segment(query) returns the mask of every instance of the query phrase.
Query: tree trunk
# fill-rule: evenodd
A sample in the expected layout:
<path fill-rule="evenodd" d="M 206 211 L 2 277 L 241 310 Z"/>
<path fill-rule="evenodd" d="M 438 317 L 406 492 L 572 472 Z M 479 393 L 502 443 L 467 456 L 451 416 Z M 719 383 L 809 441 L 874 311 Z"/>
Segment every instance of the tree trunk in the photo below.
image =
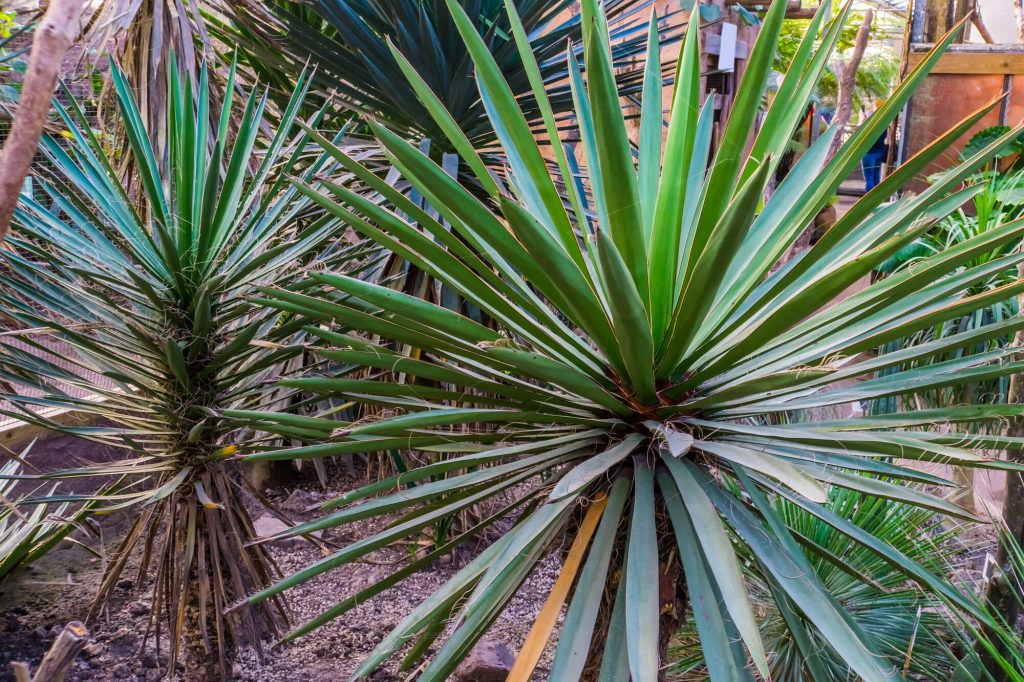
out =
<path fill-rule="evenodd" d="M 873 10 L 867 9 L 857 33 L 849 61 L 842 66 L 839 77 L 836 112 L 832 123 L 839 128 L 840 133 L 836 135 L 831 144 L 828 155 L 829 160 L 835 155 L 843 142 L 842 130 L 850 121 L 853 111 L 853 100 L 856 83 L 856 75 L 866 49 L 870 30 L 873 19 Z"/>
<path fill-rule="evenodd" d="M 977 6 L 977 0 L 975 0 L 972 7 L 971 21 L 979 33 L 979 34 L 986 44 L 992 44 L 995 42 L 990 32 L 984 22 Z M 1022 0 L 1016 0 L 1019 5 Z"/>
<path fill-rule="evenodd" d="M 0 246 L 9 233 L 11 221 L 24 181 L 36 152 L 43 129 L 46 123 L 64 55 L 78 35 L 84 4 L 84 0 L 50 0 L 49 7 L 35 33 L 28 67 L 24 79 L 17 112 L 9 135 L 0 154 Z"/>
<path fill-rule="evenodd" d="M 1020 605 L 1013 589 L 1014 578 L 1010 577 L 1013 571 L 1013 564 L 1004 546 L 1001 542 L 996 557 L 998 569 L 989 582 L 986 599 L 990 609 L 1001 617 L 1010 627 L 1014 627 L 1020 614 Z M 1024 545 L 1024 480 L 1020 472 L 1008 471 L 1002 519 L 1008 530 L 1017 542 Z M 1024 385 L 1019 374 L 1013 374 L 1010 378 L 1007 400 L 1009 404 L 1024 404 Z M 996 682 L 1004 680 L 1005 676 L 998 672 L 992 656 L 980 645 L 977 649 L 983 664 L 983 669 L 991 671 Z M 1017 437 L 1024 436 L 1024 418 L 1016 417 L 1009 421 L 1006 432 L 1007 436 Z M 1024 330 L 1017 330 L 1012 343 L 1016 347 L 1024 346 Z M 1018 315 L 1024 315 L 1024 294 L 1017 294 Z M 1024 278 L 1024 263 L 1018 266 L 1018 278 Z M 992 640 L 999 650 L 998 638 L 993 636 Z M 1008 460 L 1013 456 L 1007 452 Z"/>

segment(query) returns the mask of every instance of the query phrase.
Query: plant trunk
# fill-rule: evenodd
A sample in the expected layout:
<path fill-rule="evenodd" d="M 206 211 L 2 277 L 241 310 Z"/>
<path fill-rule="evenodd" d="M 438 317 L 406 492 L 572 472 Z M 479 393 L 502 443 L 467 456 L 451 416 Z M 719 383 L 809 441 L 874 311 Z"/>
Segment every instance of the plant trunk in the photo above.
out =
<path fill-rule="evenodd" d="M 18 107 L 9 135 L 0 154 L 0 247 L 9 233 L 11 220 L 48 116 L 64 56 L 78 34 L 84 5 L 84 0 L 51 0 L 48 9 L 35 33 L 28 67 L 24 79 Z"/>
<path fill-rule="evenodd" d="M 679 558 L 670 553 L 662 555 L 659 561 L 659 656 L 663 666 L 657 682 L 666 679 L 664 665 L 668 660 L 668 650 L 671 639 L 677 634 L 684 623 L 687 603 L 686 584 Z M 622 555 L 620 554 L 609 568 L 609 576 L 613 578 L 608 582 L 594 628 L 586 665 L 581 676 L 581 682 L 598 682 L 611 622 L 615 599 L 619 590 L 626 589 L 622 582 Z M 628 535 L 620 529 L 619 546 L 624 547 L 628 542 Z M 668 524 L 667 518 L 661 518 L 662 523 Z M 621 641 L 621 646 L 625 649 L 626 643 Z"/>
<path fill-rule="evenodd" d="M 995 613 L 1011 628 L 1015 627 L 1020 611 L 1020 604 L 1013 590 L 1013 580 L 1009 577 L 1013 570 L 1013 565 L 1004 545 L 1000 542 L 996 558 L 998 568 L 989 583 L 986 598 L 989 610 Z M 1020 472 L 1008 471 L 1002 516 L 1002 521 L 1018 543 L 1024 544 L 1024 480 Z M 1011 404 L 1024 404 L 1024 386 L 1018 373 L 1010 377 L 1007 400 Z M 990 671 L 995 682 L 1001 682 L 1006 676 L 1000 672 L 991 655 L 984 647 L 978 646 L 977 650 L 982 662 L 982 669 Z M 1019 437 L 1024 436 L 1024 417 L 1015 417 L 1008 422 L 1006 436 Z M 1005 655 L 998 637 L 986 629 L 985 633 L 1000 652 Z M 1012 342 L 1015 347 L 1024 346 L 1024 331 L 1018 330 Z M 1024 294 L 1018 294 L 1018 315 L 1024 315 Z M 1018 278 L 1024 278 L 1024 264 L 1018 266 Z M 1007 459 L 1013 458 L 1012 452 L 1007 450 Z"/>
<path fill-rule="evenodd" d="M 836 112 L 832 123 L 841 130 L 832 141 L 828 154 L 829 160 L 835 155 L 844 141 L 842 130 L 850 121 L 853 111 L 853 99 L 856 82 L 856 75 L 865 52 L 873 17 L 873 10 L 867 9 L 857 33 L 849 62 L 841 66 L 839 77 Z"/>
<path fill-rule="evenodd" d="M 181 646 L 182 647 L 185 670 L 182 676 L 185 682 L 212 682 L 219 679 L 225 679 L 226 671 L 221 670 L 218 666 L 218 656 L 207 649 L 208 642 L 204 639 L 202 627 L 200 621 L 199 595 L 194 590 L 189 596 Z"/>

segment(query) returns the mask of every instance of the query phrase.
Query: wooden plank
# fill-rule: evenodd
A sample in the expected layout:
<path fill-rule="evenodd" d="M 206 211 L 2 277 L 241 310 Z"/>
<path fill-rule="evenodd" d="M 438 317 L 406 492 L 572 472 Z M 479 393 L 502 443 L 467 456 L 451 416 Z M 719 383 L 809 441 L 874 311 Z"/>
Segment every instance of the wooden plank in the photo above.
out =
<path fill-rule="evenodd" d="M 3 448 L 8 448 L 13 450 L 15 446 L 49 434 L 54 434 L 54 430 L 15 419 L 0 420 L 0 460 L 4 452 Z M 98 421 L 97 416 L 82 412 L 52 408 L 47 408 L 38 411 L 40 416 L 50 420 L 55 424 L 61 426 L 76 426 L 89 425 Z"/>
<path fill-rule="evenodd" d="M 948 52 L 941 57 L 931 73 L 936 74 L 996 75 L 1017 75 L 1024 74 L 1024 53 L 1018 52 L 1001 52 L 959 51 L 957 52 Z M 926 54 L 922 52 L 911 52 L 908 57 L 908 71 L 920 63 Z"/>
<path fill-rule="evenodd" d="M 722 36 L 716 33 L 708 33 L 704 50 L 706 54 L 717 56 L 721 54 Z M 735 59 L 745 59 L 748 57 L 749 45 L 748 41 L 736 40 L 735 45 Z"/>

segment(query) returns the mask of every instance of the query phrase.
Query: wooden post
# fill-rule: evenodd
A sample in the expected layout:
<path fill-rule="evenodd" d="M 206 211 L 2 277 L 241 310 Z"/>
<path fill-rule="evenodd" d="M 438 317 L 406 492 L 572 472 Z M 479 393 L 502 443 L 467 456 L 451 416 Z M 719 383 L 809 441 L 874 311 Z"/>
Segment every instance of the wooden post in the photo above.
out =
<path fill-rule="evenodd" d="M 0 246 L 9 233 L 11 220 L 48 116 L 64 55 L 78 35 L 85 0 L 51 0 L 47 10 L 35 32 L 29 63 L 24 80 L 17 110 L 9 135 L 0 154 Z"/>
<path fill-rule="evenodd" d="M 955 0 L 926 0 L 925 11 L 926 15 L 925 34 L 925 42 L 929 43 L 933 43 L 940 37 L 945 34 L 952 22 L 953 14 L 952 9 L 952 5 Z"/>
<path fill-rule="evenodd" d="M 72 621 L 64 627 L 43 659 L 34 675 L 29 675 L 30 670 L 28 664 L 17 662 L 12 662 L 11 667 L 17 682 L 62 682 L 67 671 L 73 663 L 88 640 L 89 633 L 84 624 L 78 621 Z"/>

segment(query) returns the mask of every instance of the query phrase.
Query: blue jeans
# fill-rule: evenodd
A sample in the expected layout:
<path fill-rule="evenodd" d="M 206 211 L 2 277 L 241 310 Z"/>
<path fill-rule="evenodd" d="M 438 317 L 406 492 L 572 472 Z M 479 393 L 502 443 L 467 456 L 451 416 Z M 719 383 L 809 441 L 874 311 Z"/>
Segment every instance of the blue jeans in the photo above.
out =
<path fill-rule="evenodd" d="M 862 158 L 862 171 L 865 182 L 865 192 L 869 191 L 879 184 L 881 177 L 881 170 L 885 155 L 881 152 L 869 152 Z"/>

